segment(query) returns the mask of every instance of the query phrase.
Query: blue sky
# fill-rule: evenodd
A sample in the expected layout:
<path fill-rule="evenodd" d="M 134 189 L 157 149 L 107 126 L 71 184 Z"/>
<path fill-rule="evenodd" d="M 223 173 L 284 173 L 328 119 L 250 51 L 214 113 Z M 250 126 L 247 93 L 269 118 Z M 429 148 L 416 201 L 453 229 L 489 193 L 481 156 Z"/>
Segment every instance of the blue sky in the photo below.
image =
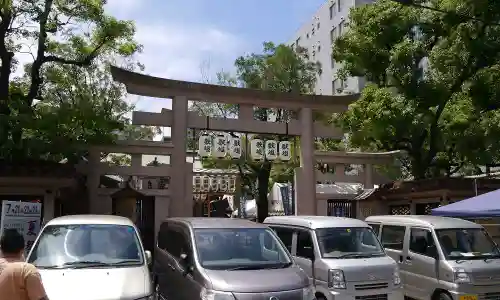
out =
<path fill-rule="evenodd" d="M 152 75 L 182 80 L 195 81 L 212 80 L 216 72 L 223 70 L 231 71 L 235 58 L 248 53 L 261 51 L 263 41 L 272 41 L 278 43 L 288 41 L 301 24 L 308 21 L 325 0 L 252 0 L 248 1 L 236 0 L 108 0 L 107 11 L 118 18 L 135 20 L 137 27 L 137 38 L 144 46 L 144 53 L 139 57 L 146 67 L 145 72 Z M 138 109 L 159 112 L 162 107 L 171 107 L 168 100 L 130 97 L 130 101 L 136 103 Z"/>

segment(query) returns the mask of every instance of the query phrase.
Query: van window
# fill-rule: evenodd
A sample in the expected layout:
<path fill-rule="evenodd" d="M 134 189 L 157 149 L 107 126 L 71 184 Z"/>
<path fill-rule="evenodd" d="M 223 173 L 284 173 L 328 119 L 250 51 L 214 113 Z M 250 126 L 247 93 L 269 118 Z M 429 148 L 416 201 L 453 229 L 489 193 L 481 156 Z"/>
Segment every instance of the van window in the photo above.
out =
<path fill-rule="evenodd" d="M 125 266 L 130 265 L 142 265 L 144 262 L 138 235 L 134 227 L 125 225 L 101 224 L 73 224 L 71 225 L 56 225 L 48 226 L 41 232 L 38 240 L 28 258 L 28 262 L 34 265 L 38 268 L 69 268 L 77 266 L 86 266 L 91 267 L 94 265 L 104 264 Z"/>
<path fill-rule="evenodd" d="M 169 228 L 165 236 L 166 242 L 166 251 L 173 256 L 179 260 L 181 254 L 186 253 L 184 254 L 189 254 L 189 243 L 185 235 L 175 229 Z"/>
<path fill-rule="evenodd" d="M 281 268 L 290 266 L 292 263 L 291 258 L 274 233 L 268 228 L 216 228 L 212 229 L 194 229 L 196 251 L 201 265 L 205 268 L 210 269 L 222 270 L 253 269 Z"/>
<path fill-rule="evenodd" d="M 380 232 L 380 224 L 369 224 L 371 227 L 376 236 L 378 237 Z"/>
<path fill-rule="evenodd" d="M 324 228 L 316 229 L 316 235 L 320 252 L 323 258 L 362 258 L 380 256 L 386 256 L 379 241 L 370 228 L 364 227 L 354 227 L 350 228 L 336 227 L 334 228 Z"/>
<path fill-rule="evenodd" d="M 384 248 L 386 248 L 394 250 L 402 250 L 403 248 L 403 244 L 405 233 L 405 227 L 403 226 L 384 225 L 382 228 L 381 240 Z"/>
<path fill-rule="evenodd" d="M 311 235 L 309 231 L 302 230 L 298 230 L 300 231 L 297 231 L 297 245 L 296 256 L 304 258 L 311 259 L 314 252 L 313 251 L 313 243 Z"/>
<path fill-rule="evenodd" d="M 485 229 L 481 228 L 474 228 L 462 229 L 455 228 L 451 229 L 443 229 L 435 230 L 440 245 L 446 258 L 451 260 L 455 259 L 466 260 L 493 258 L 500 258 L 500 250 L 487 233 Z"/>
<path fill-rule="evenodd" d="M 293 231 L 292 229 L 281 227 L 271 227 L 276 233 L 285 246 L 288 250 L 290 252 L 292 251 L 292 247 Z"/>
<path fill-rule="evenodd" d="M 166 250 L 167 244 L 168 244 L 166 238 L 168 227 L 168 222 L 167 224 L 166 222 L 161 224 L 159 232 L 158 231 L 157 242 L 158 248 L 163 249 L 161 250 Z"/>
<path fill-rule="evenodd" d="M 410 235 L 410 244 L 409 248 L 411 252 L 431 257 L 435 257 L 435 252 L 430 252 L 429 249 L 435 245 L 433 237 L 431 231 L 429 230 L 418 228 L 411 228 Z"/>

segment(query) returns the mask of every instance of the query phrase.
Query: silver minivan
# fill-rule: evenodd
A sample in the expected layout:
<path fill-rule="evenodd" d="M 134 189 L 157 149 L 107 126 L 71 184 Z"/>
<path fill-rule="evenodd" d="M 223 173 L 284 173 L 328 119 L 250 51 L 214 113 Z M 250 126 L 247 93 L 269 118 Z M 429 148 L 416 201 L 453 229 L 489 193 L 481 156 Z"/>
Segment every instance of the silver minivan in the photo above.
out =
<path fill-rule="evenodd" d="M 399 271 L 396 262 L 385 253 L 377 238 L 369 226 L 365 222 L 355 219 L 320 216 L 278 216 L 265 218 L 264 223 L 274 230 L 291 253 L 295 260 L 313 280 L 316 299 L 325 300 L 402 300 L 403 296 L 400 283 Z"/>
<path fill-rule="evenodd" d="M 76 215 L 56 218 L 48 222 L 41 231 L 27 257 L 27 261 L 38 268 L 49 300 L 99 300 L 122 299 L 146 300 L 153 299 L 153 288 L 148 264 L 151 262 L 151 252 L 144 251 L 137 229 L 131 220 L 123 217 L 107 215 Z"/>
<path fill-rule="evenodd" d="M 445 217 L 412 215 L 406 216 L 389 215 L 391 216 L 372 216 L 365 219 L 379 235 L 380 239 L 388 254 L 399 263 L 405 296 L 415 299 L 428 300 L 487 300 L 500 298 L 500 250 L 481 225 L 465 220 Z"/>
<path fill-rule="evenodd" d="M 162 223 L 157 238 L 157 246 L 155 250 L 154 275 L 155 289 L 158 299 L 180 300 L 314 300 L 314 294 L 307 275 L 299 268 L 274 232 L 265 225 L 241 219 L 217 218 L 169 218 Z"/>

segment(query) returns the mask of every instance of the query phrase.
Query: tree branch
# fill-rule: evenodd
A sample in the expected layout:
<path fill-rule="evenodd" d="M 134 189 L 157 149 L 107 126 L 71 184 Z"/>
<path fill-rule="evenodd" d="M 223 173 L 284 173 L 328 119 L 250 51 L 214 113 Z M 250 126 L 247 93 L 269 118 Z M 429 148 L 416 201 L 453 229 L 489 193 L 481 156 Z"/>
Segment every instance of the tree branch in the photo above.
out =
<path fill-rule="evenodd" d="M 438 127 L 440 118 L 452 96 L 455 93 L 461 88 L 464 81 L 472 74 L 478 71 L 482 67 L 480 64 L 476 64 L 472 67 L 470 67 L 475 56 L 470 53 L 469 52 L 469 56 L 462 72 L 450 89 L 450 92 L 447 98 L 439 105 L 430 128 L 429 133 L 429 151 L 425 160 L 428 166 L 436 154 L 438 150 L 436 141 L 438 132 Z M 478 34 L 478 39 L 484 36 L 488 24 L 483 23 Z M 425 132 L 425 137 L 423 134 L 421 145 L 422 146 L 427 136 L 427 132 Z"/>
<path fill-rule="evenodd" d="M 47 33 L 47 24 L 50 12 L 52 10 L 53 0 L 45 0 L 44 10 L 40 16 L 38 43 L 37 53 L 35 61 L 33 63 L 31 71 L 31 83 L 28 94 L 26 95 L 26 99 L 27 105 L 31 106 L 36 96 L 38 95 L 42 80 L 40 73 L 43 62 L 46 49 Z"/>

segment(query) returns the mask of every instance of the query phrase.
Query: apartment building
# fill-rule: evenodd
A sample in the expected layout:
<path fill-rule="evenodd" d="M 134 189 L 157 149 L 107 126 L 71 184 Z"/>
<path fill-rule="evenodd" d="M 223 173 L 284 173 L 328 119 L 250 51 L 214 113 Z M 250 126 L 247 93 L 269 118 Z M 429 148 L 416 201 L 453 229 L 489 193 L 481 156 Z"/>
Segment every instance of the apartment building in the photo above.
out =
<path fill-rule="evenodd" d="M 316 86 L 316 94 L 329 95 L 348 93 L 358 93 L 364 86 L 365 82 L 364 78 L 352 77 L 344 81 L 337 78 L 337 71 L 342 65 L 332 59 L 332 45 L 336 38 L 344 34 L 348 34 L 348 18 L 349 12 L 352 7 L 370 3 L 374 1 L 370 0 L 327 0 L 318 10 L 309 22 L 302 25 L 289 42 L 294 48 L 298 46 L 308 49 L 311 60 L 320 62 L 322 66 L 322 72 L 318 79 Z"/>

